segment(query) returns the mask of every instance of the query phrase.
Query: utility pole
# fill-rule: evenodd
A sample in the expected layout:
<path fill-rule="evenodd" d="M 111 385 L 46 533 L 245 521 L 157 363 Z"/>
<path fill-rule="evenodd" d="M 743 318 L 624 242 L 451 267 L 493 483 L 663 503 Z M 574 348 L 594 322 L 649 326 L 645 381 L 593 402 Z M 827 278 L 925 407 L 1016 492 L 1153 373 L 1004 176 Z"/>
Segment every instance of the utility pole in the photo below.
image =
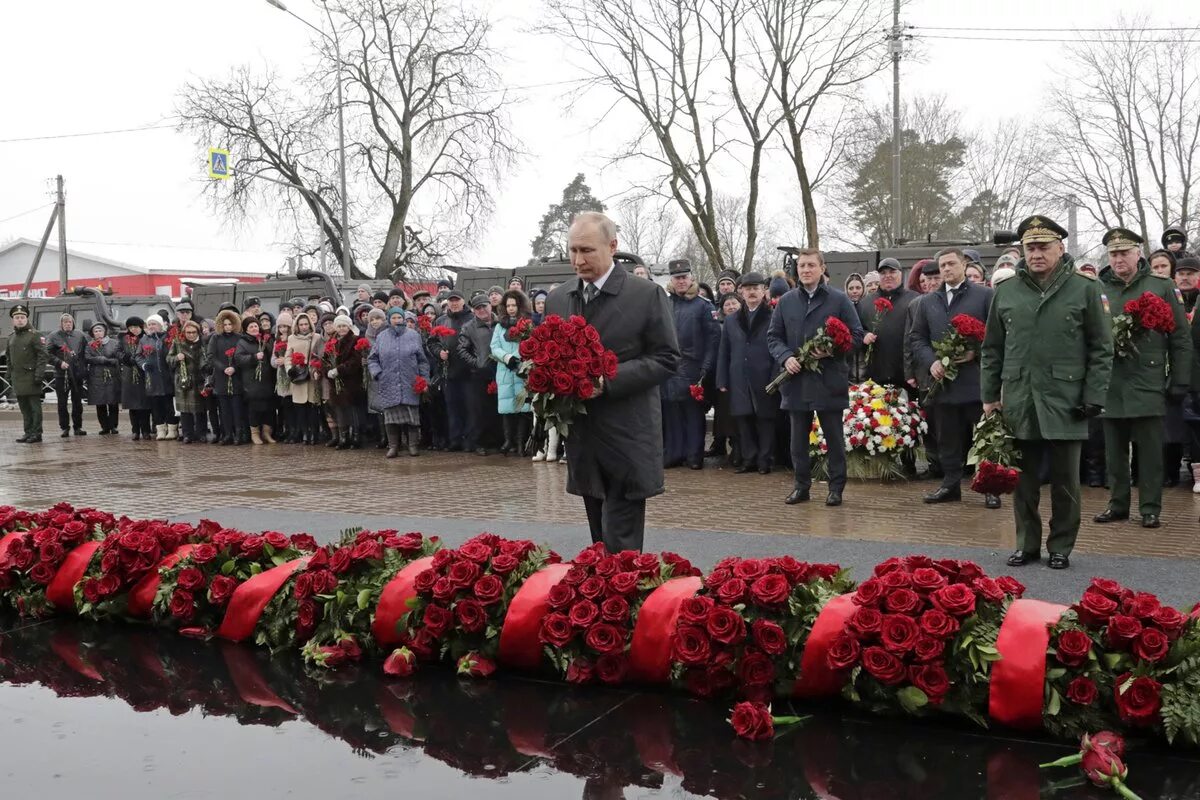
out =
<path fill-rule="evenodd" d="M 892 159 L 892 241 L 894 245 L 899 243 L 902 230 L 901 207 L 901 147 L 900 102 L 900 62 L 903 49 L 902 29 L 899 22 L 900 0 L 893 0 L 893 25 L 889 46 L 893 63 L 893 110 Z"/>
<path fill-rule="evenodd" d="M 1074 258 L 1078 258 L 1080 251 L 1078 236 L 1078 197 L 1072 194 L 1067 197 L 1068 211 L 1068 252 Z"/>
<path fill-rule="evenodd" d="M 64 182 L 62 175 L 56 175 L 56 200 L 58 235 L 59 265 L 59 294 L 64 296 L 67 292 L 68 278 L 67 253 L 65 222 L 65 205 Z"/>

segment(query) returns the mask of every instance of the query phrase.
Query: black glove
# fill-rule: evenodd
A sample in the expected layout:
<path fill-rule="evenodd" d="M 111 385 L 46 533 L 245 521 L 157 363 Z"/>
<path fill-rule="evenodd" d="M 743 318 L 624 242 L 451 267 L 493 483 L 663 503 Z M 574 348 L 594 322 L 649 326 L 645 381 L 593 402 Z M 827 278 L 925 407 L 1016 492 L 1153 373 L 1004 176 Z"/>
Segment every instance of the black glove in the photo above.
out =
<path fill-rule="evenodd" d="M 1095 404 L 1086 404 L 1072 408 L 1072 414 L 1076 420 L 1082 420 L 1096 417 L 1103 413 L 1103 407 Z"/>
<path fill-rule="evenodd" d="M 506 357 L 505 366 L 510 370 L 514 371 L 518 370 L 520 364 L 520 360 L 516 356 L 510 355 Z"/>

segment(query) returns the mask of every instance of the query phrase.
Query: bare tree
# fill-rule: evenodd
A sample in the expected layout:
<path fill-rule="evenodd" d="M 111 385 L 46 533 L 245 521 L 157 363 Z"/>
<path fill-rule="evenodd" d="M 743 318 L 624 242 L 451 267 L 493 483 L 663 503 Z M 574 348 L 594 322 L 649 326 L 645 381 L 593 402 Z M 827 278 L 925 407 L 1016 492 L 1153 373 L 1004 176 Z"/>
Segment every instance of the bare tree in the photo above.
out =
<path fill-rule="evenodd" d="M 639 194 L 628 197 L 618 204 L 616 217 L 619 227 L 619 238 L 622 249 L 637 254 L 647 263 L 658 264 L 672 257 L 672 250 L 679 236 L 678 218 L 668 203 L 654 197 Z"/>
<path fill-rule="evenodd" d="M 976 241 L 988 240 L 996 230 L 1014 230 L 1020 220 L 1042 208 L 1054 196 L 1044 167 L 1053 158 L 1053 148 L 1040 131 L 1019 122 L 1006 122 L 969 139 L 961 177 L 965 192 L 961 195 L 968 209 L 974 206 L 977 215 L 972 219 L 967 219 L 967 209 L 962 213 L 963 236 Z"/>

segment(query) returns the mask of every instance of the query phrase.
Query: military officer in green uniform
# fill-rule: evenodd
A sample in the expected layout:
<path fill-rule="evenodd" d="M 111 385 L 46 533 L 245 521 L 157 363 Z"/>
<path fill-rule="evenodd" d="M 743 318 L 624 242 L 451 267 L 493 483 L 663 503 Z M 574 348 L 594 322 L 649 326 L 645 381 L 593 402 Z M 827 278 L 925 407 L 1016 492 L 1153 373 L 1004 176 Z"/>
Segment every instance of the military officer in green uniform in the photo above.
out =
<path fill-rule="evenodd" d="M 981 351 L 981 393 L 984 414 L 1002 411 L 1020 450 L 1020 479 L 1013 498 L 1017 548 L 1007 561 L 1009 566 L 1021 566 L 1041 558 L 1042 522 L 1039 512 L 1041 469 L 1045 462 L 1049 467 L 1051 490 L 1051 515 L 1046 545 L 1051 569 L 1067 569 L 1080 524 L 1081 500 L 1079 467 L 1082 442 L 1087 439 L 1087 420 L 1102 413 L 1112 368 L 1111 319 L 1103 304 L 1101 286 L 1095 278 L 1077 271 L 1062 242 L 1068 232 L 1046 216 L 1036 215 L 1023 220 L 1017 230 L 1025 253 L 1013 277 L 996 287 Z"/>
<path fill-rule="evenodd" d="M 7 342 L 6 354 L 9 380 L 17 399 L 23 421 L 24 435 L 15 441 L 19 443 L 40 443 L 42 439 L 42 408 L 43 388 L 42 377 L 48 362 L 45 337 L 29 326 L 29 310 L 25 305 L 17 304 L 10 309 L 14 332 Z"/>
<path fill-rule="evenodd" d="M 1126 303 L 1150 292 L 1171 306 L 1175 329 L 1169 334 L 1151 331 L 1135 333 L 1132 345 L 1136 350 L 1115 353 L 1103 419 L 1106 462 L 1111 493 L 1107 508 L 1093 519 L 1099 524 L 1129 519 L 1131 503 L 1130 444 L 1137 444 L 1139 454 L 1138 483 L 1139 510 L 1142 528 L 1160 527 L 1164 461 L 1159 456 L 1163 449 L 1163 421 L 1168 393 L 1177 402 L 1185 398 L 1190 380 L 1193 354 L 1187 317 L 1172 279 L 1154 275 L 1142 253 L 1143 238 L 1131 231 L 1120 227 L 1109 230 L 1102 239 L 1109 252 L 1109 265 L 1100 274 L 1101 289 L 1114 314 L 1122 314 Z"/>

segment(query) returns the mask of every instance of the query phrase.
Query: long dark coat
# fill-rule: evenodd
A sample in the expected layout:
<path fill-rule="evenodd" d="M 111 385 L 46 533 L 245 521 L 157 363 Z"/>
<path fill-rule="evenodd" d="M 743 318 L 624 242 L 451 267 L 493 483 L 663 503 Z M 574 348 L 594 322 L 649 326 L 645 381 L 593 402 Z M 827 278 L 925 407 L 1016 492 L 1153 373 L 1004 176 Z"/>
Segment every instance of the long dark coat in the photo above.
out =
<path fill-rule="evenodd" d="M 886 292 L 879 289 L 863 297 L 857 308 L 865 331 L 875 333 L 878 338 L 871 348 L 871 356 L 867 366 L 867 376 L 876 383 L 899 387 L 904 385 L 906 378 L 904 366 L 907 311 L 909 304 L 920 300 L 922 296 L 902 285 L 895 290 Z M 893 309 L 881 315 L 875 308 L 875 301 L 881 298 L 889 300 L 893 305 Z"/>
<path fill-rule="evenodd" d="M 168 352 L 177 409 L 180 413 L 201 413 L 206 410 L 204 400 L 200 394 L 207 376 L 207 354 L 202 341 L 189 342 L 180 335 L 175 338 Z M 185 355 L 186 370 L 181 369 L 181 364 L 175 356 L 180 353 Z"/>
<path fill-rule="evenodd" d="M 88 400 L 90 405 L 111 405 L 121 403 L 121 343 L 116 339 L 105 337 L 98 347 L 94 347 L 94 339 L 85 347 L 83 355 L 88 367 Z"/>
<path fill-rule="evenodd" d="M 274 337 L 269 335 L 265 342 L 258 336 L 242 334 L 241 340 L 237 346 L 234 358 L 247 400 L 270 400 L 275 394 L 276 375 L 275 368 L 270 363 L 273 351 Z M 261 363 L 256 356 L 260 352 L 264 353 Z M 261 372 L 257 369 L 260 362 L 262 366 Z"/>
<path fill-rule="evenodd" d="M 835 317 L 842 321 L 851 332 L 855 349 L 861 348 L 864 332 L 853 304 L 845 294 L 823 284 L 818 286 L 811 299 L 802 286 L 788 292 L 780 298 L 768 328 L 768 344 L 777 373 L 802 344 L 814 337 L 829 316 Z M 785 381 L 781 389 L 782 409 L 791 411 L 847 409 L 848 405 L 849 367 L 846 357 L 834 356 L 823 360 L 821 372 L 804 371 Z"/>
<path fill-rule="evenodd" d="M 87 343 L 87 338 L 82 332 L 75 330 L 68 332 L 60 329 L 51 333 L 47 337 L 47 353 L 49 361 L 56 373 L 62 372 L 60 365 L 64 361 L 68 363 L 70 372 L 73 378 L 78 379 L 87 378 L 87 365 L 84 357 L 83 350 Z M 67 352 L 62 351 L 65 347 Z"/>
<path fill-rule="evenodd" d="M 134 355 L 134 361 L 143 372 L 146 394 L 150 397 L 169 396 L 174 394 L 173 377 L 167 363 L 168 347 L 165 334 L 161 333 L 156 334 L 144 333 L 139 343 L 140 347 Z M 147 351 L 147 347 L 152 349 Z"/>
<path fill-rule="evenodd" d="M 457 341 L 459 332 L 467 322 L 473 319 L 473 314 L 468 308 L 464 308 L 461 312 L 444 314 L 435 321 L 434 327 L 443 326 L 455 330 L 455 335 L 440 337 L 441 348 L 449 352 L 449 356 L 446 362 L 444 372 L 446 377 L 452 380 L 465 378 L 469 376 L 472 370 L 470 359 L 465 360 L 460 354 Z M 440 353 L 435 353 L 434 356 L 441 364 Z"/>
<path fill-rule="evenodd" d="M 337 339 L 336 358 L 334 365 L 338 373 L 336 379 L 330 379 L 332 389 L 330 399 L 332 405 L 342 407 L 365 405 L 366 399 L 366 391 L 364 383 L 364 364 L 366 353 L 355 350 L 355 346 L 360 337 L 352 332 Z"/>
<path fill-rule="evenodd" d="M 680 353 L 679 361 L 675 371 L 667 380 L 665 386 L 666 400 L 673 402 L 690 400 L 689 386 L 700 382 L 702 376 L 710 376 L 714 373 L 721 332 L 721 328 L 714 318 L 712 304 L 698 296 L 698 287 L 694 283 L 685 296 L 669 293 L 671 311 Z"/>
<path fill-rule="evenodd" d="M 568 466 L 567 492 L 602 499 L 610 492 L 627 499 L 641 499 L 664 492 L 661 404 L 659 386 L 676 368 L 680 354 L 666 294 L 653 282 L 631 279 L 621 265 L 615 265 L 596 297 L 585 305 L 581 279 L 572 279 L 557 287 L 547 298 L 546 313 L 567 317 L 578 313 L 597 329 L 604 346 L 617 354 L 619 365 L 615 379 L 607 383 L 604 393 L 587 403 L 587 414 L 578 416 L 571 426 L 567 450 Z"/>
<path fill-rule="evenodd" d="M 992 288 L 974 284 L 967 280 L 954 292 L 951 301 L 947 306 L 945 283 L 934 291 L 919 298 L 910 333 L 910 345 L 918 371 L 932 380 L 929 370 L 936 358 L 932 343 L 941 340 L 950 328 L 950 320 L 962 313 L 986 323 L 993 295 Z M 971 404 L 980 402 L 980 359 L 977 352 L 976 358 L 959 366 L 959 373 L 953 381 L 943 380 L 942 385 L 926 402 L 934 404 Z"/>
<path fill-rule="evenodd" d="M 119 338 L 121 357 L 121 404 L 124 409 L 132 411 L 149 411 L 151 404 L 146 389 L 146 377 L 139 363 L 143 334 L 134 339 L 129 334 L 122 334 Z"/>
<path fill-rule="evenodd" d="M 242 395 L 244 391 L 240 373 L 236 368 L 236 349 L 242 340 L 241 333 L 215 333 L 209 339 L 207 349 L 208 362 L 210 366 L 212 393 L 217 396 Z M 224 373 L 226 367 L 235 367 L 235 371 L 230 377 Z M 235 351 L 234 356 L 227 356 L 226 353 L 231 349 Z"/>
<path fill-rule="evenodd" d="M 764 301 L 754 313 L 743 307 L 736 315 L 725 318 L 717 359 L 716 382 L 718 390 L 726 389 L 730 404 L 730 413 L 734 416 L 754 416 L 761 419 L 774 419 L 780 409 L 780 393 L 768 395 L 764 388 L 778 374 L 766 340 L 772 314 L 770 306 Z"/>

